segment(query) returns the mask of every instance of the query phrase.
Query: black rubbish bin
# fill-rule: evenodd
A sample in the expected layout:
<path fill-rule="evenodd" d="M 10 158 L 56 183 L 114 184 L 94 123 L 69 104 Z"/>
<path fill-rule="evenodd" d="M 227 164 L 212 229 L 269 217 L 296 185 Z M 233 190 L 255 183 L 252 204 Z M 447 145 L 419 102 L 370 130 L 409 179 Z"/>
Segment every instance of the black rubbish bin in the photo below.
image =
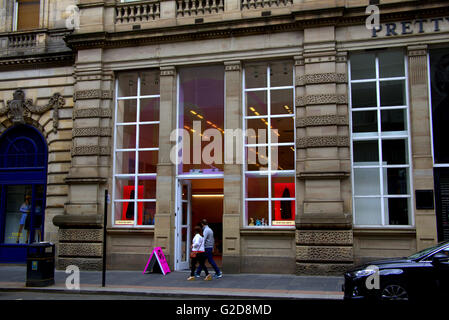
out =
<path fill-rule="evenodd" d="M 42 287 L 49 286 L 54 284 L 55 254 L 55 244 L 48 242 L 40 242 L 38 243 L 33 243 L 28 246 L 27 253 L 27 268 L 26 287 Z"/>

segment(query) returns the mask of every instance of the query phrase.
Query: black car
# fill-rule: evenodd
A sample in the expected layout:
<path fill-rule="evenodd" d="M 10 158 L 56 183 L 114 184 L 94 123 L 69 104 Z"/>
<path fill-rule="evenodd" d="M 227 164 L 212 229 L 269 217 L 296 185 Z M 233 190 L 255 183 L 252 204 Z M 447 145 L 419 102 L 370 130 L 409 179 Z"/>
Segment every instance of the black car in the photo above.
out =
<path fill-rule="evenodd" d="M 365 299 L 388 300 L 415 300 L 442 298 L 449 298 L 449 241 L 447 241 L 421 251 L 413 255 L 404 258 L 375 261 L 362 265 L 348 271 L 344 274 L 345 282 L 343 286 L 344 296 L 345 300 Z"/>

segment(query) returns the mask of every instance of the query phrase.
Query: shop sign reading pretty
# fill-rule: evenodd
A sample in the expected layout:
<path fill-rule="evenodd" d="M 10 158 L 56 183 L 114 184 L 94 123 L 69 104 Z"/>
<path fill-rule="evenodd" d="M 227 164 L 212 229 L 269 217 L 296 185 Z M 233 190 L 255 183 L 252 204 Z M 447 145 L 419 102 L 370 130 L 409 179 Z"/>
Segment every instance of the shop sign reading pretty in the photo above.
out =
<path fill-rule="evenodd" d="M 414 20 L 398 22 L 382 23 L 377 25 L 370 28 L 372 33 L 372 38 L 381 37 L 391 37 L 396 36 L 418 34 L 438 32 L 445 31 L 449 31 L 449 17 L 437 17 L 439 18 L 419 19 Z"/>

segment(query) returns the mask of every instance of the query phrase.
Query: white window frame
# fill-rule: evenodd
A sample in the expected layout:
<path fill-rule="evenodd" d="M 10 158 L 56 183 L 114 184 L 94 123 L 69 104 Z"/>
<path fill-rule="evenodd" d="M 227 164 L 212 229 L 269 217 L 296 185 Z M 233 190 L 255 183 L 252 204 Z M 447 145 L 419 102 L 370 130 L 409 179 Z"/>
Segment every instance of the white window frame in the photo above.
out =
<path fill-rule="evenodd" d="M 116 183 L 117 179 L 134 179 L 134 188 L 135 192 L 133 201 L 134 207 L 134 212 L 138 213 L 138 203 L 156 203 L 157 198 L 151 199 L 138 199 L 138 183 L 140 177 L 157 177 L 157 173 L 139 173 L 139 152 L 150 151 L 159 152 L 159 141 L 158 143 L 158 147 L 150 148 L 139 148 L 139 135 L 140 125 L 157 125 L 160 130 L 160 114 L 158 121 L 140 121 L 140 104 L 142 99 L 160 99 L 160 92 L 156 95 L 140 95 L 141 91 L 141 78 L 137 70 L 137 96 L 129 96 L 119 97 L 119 81 L 118 77 L 116 78 L 115 89 L 115 101 L 114 136 L 113 161 L 112 204 L 111 208 L 112 220 L 112 226 L 115 228 L 131 228 L 129 227 L 147 228 L 152 229 L 155 225 L 137 225 L 137 214 L 134 214 L 134 224 L 119 225 L 115 224 L 116 219 L 115 218 L 115 204 L 129 202 L 131 199 L 116 199 Z M 136 125 L 136 144 L 135 148 L 125 148 L 121 149 L 117 148 L 117 128 L 120 126 L 125 126 L 128 125 Z M 132 174 L 126 174 L 116 173 L 117 152 L 126 152 L 128 151 L 135 152 L 135 172 Z M 118 102 L 125 100 L 137 100 L 136 107 L 136 122 L 117 122 L 118 116 Z"/>
<path fill-rule="evenodd" d="M 379 59 L 376 52 L 375 63 L 376 78 L 352 80 L 351 73 L 351 59 L 348 60 L 348 91 L 349 113 L 351 153 L 351 169 L 353 222 L 355 227 L 362 228 L 411 228 L 415 226 L 414 209 L 414 189 L 412 176 L 413 172 L 410 126 L 410 107 L 408 80 L 408 57 L 404 53 L 404 76 L 396 77 L 381 78 L 379 74 Z M 381 224 L 366 225 L 356 224 L 356 212 L 355 199 L 370 198 L 380 199 L 381 215 Z M 375 168 L 379 169 L 379 194 L 373 195 L 355 195 L 355 169 L 360 169 L 362 168 L 366 169 Z M 406 105 L 400 106 L 392 106 L 382 107 L 380 101 L 380 82 L 385 81 L 393 81 L 398 80 L 404 81 L 405 91 L 405 101 Z M 382 163 L 382 141 L 400 139 L 406 141 L 408 164 L 402 165 L 388 165 Z M 409 188 L 408 194 L 402 195 L 389 195 L 385 193 L 384 188 L 387 176 L 385 171 L 390 168 L 406 168 L 408 175 L 407 180 Z M 369 82 L 376 82 L 376 107 L 368 107 L 352 108 L 352 84 L 357 83 L 366 83 Z M 353 145 L 354 141 L 377 141 L 379 156 L 378 163 L 374 165 L 354 165 Z M 389 214 L 385 207 L 385 200 L 391 198 L 407 198 L 409 203 L 408 219 L 409 225 L 392 225 L 388 224 Z M 390 133 L 382 132 L 381 127 L 382 125 L 381 110 L 404 110 L 406 115 L 406 130 Z M 365 111 L 376 111 L 377 123 L 377 132 L 373 133 L 353 133 L 353 125 L 352 118 L 353 112 L 363 112 Z"/>
<path fill-rule="evenodd" d="M 243 68 L 242 77 L 242 101 L 243 117 L 242 131 L 246 133 L 246 121 L 252 119 L 267 119 L 268 123 L 267 128 L 271 128 L 271 118 L 293 118 L 293 129 L 294 135 L 293 142 L 289 143 L 280 143 L 272 144 L 270 131 L 267 130 L 267 138 L 268 142 L 263 144 L 250 144 L 246 143 L 246 134 L 242 135 L 243 156 L 242 177 L 243 221 L 243 227 L 250 229 L 270 228 L 271 229 L 295 229 L 295 226 L 272 226 L 273 219 L 272 214 L 272 203 L 275 201 L 295 201 L 294 213 L 296 218 L 297 208 L 297 204 L 296 195 L 297 191 L 296 180 L 296 116 L 295 93 L 295 71 L 294 62 L 292 65 L 292 86 L 271 87 L 270 71 L 270 62 L 267 61 L 267 87 L 253 88 L 246 89 L 246 67 Z M 291 146 L 294 150 L 294 170 L 271 170 L 271 146 Z M 293 111 L 293 115 L 271 115 L 271 91 L 282 90 L 288 90 L 292 90 L 293 99 L 292 103 Z M 268 159 L 268 170 L 263 174 L 259 171 L 246 171 L 247 162 L 246 147 L 267 147 Z M 247 173 L 259 174 L 261 177 L 268 176 L 268 198 L 246 198 L 246 177 Z M 246 202 L 256 202 L 259 201 L 268 202 L 268 220 L 266 226 L 249 226 L 247 217 L 246 206 Z M 267 115 L 247 116 L 246 99 L 246 92 L 265 91 L 267 94 Z M 295 196 L 288 198 L 276 198 L 272 197 L 272 175 L 275 174 L 279 177 L 293 177 L 295 184 Z"/>

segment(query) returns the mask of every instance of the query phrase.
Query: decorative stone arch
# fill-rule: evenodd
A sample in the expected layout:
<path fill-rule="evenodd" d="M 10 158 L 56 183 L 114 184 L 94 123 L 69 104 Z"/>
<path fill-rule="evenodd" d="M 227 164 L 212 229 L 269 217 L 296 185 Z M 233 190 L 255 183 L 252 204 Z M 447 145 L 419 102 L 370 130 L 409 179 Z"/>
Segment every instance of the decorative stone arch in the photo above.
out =
<path fill-rule="evenodd" d="M 47 104 L 43 106 L 36 106 L 31 99 L 25 99 L 25 92 L 21 89 L 17 89 L 13 95 L 13 99 L 8 101 L 5 107 L 0 108 L 0 116 L 5 116 L 8 118 L 1 122 L 0 130 L 0 134 L 7 129 L 17 124 L 27 124 L 32 126 L 39 130 L 46 140 L 51 132 L 57 132 L 59 124 L 59 109 L 65 106 L 65 100 L 60 93 L 54 93 Z M 43 125 L 31 117 L 34 115 L 42 115 L 53 108 L 53 115 L 52 119 L 53 123 L 52 130 L 46 131 Z"/>
<path fill-rule="evenodd" d="M 30 125 L 31 126 L 38 130 L 45 139 L 48 146 L 49 141 L 47 139 L 50 132 L 46 132 L 44 127 L 37 121 L 29 117 L 24 117 L 24 124 Z M 0 136 L 7 130 L 12 127 L 16 125 L 9 119 L 5 119 L 4 121 L 0 122 Z"/>

